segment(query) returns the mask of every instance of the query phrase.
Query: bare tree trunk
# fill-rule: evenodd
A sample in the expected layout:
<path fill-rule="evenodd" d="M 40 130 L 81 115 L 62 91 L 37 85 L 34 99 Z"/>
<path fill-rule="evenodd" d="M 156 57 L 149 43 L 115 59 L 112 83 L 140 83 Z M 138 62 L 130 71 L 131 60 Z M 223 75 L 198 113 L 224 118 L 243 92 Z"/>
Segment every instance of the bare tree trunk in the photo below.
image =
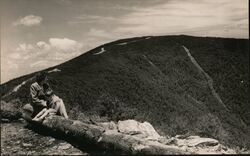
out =
<path fill-rule="evenodd" d="M 151 141 L 143 139 L 119 132 L 117 129 L 107 129 L 99 124 L 97 125 L 85 123 L 75 120 L 64 119 L 63 117 L 57 116 L 49 116 L 40 124 L 54 130 L 64 132 L 65 135 L 69 135 L 70 137 L 74 137 L 82 140 L 83 143 L 89 143 L 102 149 L 106 151 L 119 151 L 126 154 L 160 154 L 186 154 L 189 152 L 185 152 L 175 147 L 162 144 L 157 141 Z"/>

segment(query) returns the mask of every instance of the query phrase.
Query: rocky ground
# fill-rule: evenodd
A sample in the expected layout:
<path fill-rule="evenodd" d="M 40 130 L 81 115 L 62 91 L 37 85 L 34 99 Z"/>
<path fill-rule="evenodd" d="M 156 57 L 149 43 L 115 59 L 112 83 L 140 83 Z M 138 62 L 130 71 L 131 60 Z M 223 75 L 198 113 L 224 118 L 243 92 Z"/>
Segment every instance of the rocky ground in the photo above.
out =
<path fill-rule="evenodd" d="M 80 147 L 74 146 L 76 145 L 71 144 L 63 139 L 53 137 L 45 133 L 48 133 L 46 132 L 40 132 L 31 128 L 22 120 L 20 120 L 10 123 L 1 123 L 1 155 L 88 155 L 90 154 L 86 152 L 82 152 L 85 150 L 80 150 Z"/>

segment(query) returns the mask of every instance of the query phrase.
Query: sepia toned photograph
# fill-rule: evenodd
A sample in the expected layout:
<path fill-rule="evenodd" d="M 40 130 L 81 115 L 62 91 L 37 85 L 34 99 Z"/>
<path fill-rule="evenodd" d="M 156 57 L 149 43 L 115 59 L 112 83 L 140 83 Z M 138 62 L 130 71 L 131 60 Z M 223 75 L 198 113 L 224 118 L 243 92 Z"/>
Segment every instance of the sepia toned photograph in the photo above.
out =
<path fill-rule="evenodd" d="M 233 154 L 250 154 L 250 112 L 249 89 L 249 0 L 244 0 L 0 0 L 1 29 L 1 77 L 0 81 L 1 109 L 1 155 L 148 155 Z"/>

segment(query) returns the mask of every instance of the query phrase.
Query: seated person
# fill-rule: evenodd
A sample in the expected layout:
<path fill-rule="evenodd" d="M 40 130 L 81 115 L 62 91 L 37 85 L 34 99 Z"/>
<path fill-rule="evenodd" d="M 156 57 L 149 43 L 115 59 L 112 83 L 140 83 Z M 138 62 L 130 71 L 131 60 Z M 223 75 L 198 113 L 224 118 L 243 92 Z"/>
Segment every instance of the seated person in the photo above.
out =
<path fill-rule="evenodd" d="M 47 74 L 45 72 L 41 72 L 36 75 L 36 80 L 30 87 L 31 107 L 32 105 L 33 111 L 31 118 L 32 117 L 33 117 L 39 113 L 40 111 L 46 107 L 47 107 L 45 94 L 44 93 L 44 86 L 47 82 L 48 78 L 47 79 Z"/>
<path fill-rule="evenodd" d="M 57 96 L 53 93 L 53 90 L 47 85 L 49 84 L 45 84 L 44 87 L 47 104 L 47 107 L 41 110 L 32 120 L 36 121 L 40 121 L 44 119 L 48 114 L 58 114 L 62 116 L 67 119 L 68 119 L 68 117 L 65 106 L 62 99 Z"/>

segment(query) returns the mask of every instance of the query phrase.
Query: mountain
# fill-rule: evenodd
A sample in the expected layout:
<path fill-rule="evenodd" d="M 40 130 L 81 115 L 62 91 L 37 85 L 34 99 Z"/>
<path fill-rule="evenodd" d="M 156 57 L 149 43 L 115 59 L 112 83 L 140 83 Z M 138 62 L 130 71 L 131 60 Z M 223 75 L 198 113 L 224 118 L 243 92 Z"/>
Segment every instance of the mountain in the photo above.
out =
<path fill-rule="evenodd" d="M 249 39 L 234 39 L 203 37 L 182 36 L 150 36 L 124 39 L 105 44 L 87 52 L 82 55 L 64 63 L 44 70 L 48 72 L 49 78 L 49 82 L 56 94 L 63 99 L 67 109 L 71 118 L 84 120 L 85 116 L 95 116 L 103 119 L 116 121 L 120 119 L 135 119 L 139 121 L 148 121 L 155 127 L 160 134 L 167 135 L 185 134 L 205 136 L 217 139 L 221 142 L 231 146 L 250 147 L 250 118 L 249 89 Z M 34 82 L 36 73 L 32 73 L 12 80 L 1 85 L 1 93 L 2 99 L 6 102 L 13 102 L 20 107 L 29 102 L 29 86 Z"/>

